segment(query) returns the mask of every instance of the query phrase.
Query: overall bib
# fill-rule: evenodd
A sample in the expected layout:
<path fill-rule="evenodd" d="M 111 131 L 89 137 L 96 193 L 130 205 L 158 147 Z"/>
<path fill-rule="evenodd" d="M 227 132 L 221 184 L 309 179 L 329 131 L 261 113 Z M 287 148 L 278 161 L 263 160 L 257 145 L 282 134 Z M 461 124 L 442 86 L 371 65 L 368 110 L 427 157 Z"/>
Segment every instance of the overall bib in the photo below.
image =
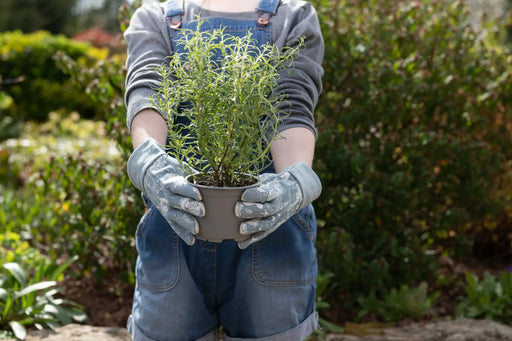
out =
<path fill-rule="evenodd" d="M 137 283 L 134 295 L 133 309 L 128 321 L 128 330 L 135 341 L 158 341 L 219 340 L 218 329 L 222 327 L 224 341 L 232 340 L 293 341 L 302 340 L 318 327 L 318 316 L 315 310 L 315 301 L 317 270 L 316 251 L 314 245 L 316 238 L 316 220 L 312 205 L 306 207 L 264 239 L 243 250 L 239 249 L 236 242 L 228 240 L 218 243 L 196 240 L 195 245 L 189 246 L 179 238 L 153 204 L 145 199 L 148 209 L 139 223 L 136 234 L 138 256 L 136 266 Z M 244 37 L 250 29 L 257 44 L 271 43 L 272 23 L 268 20 L 277 12 L 279 0 L 260 0 L 254 20 L 242 20 L 218 16 L 214 14 L 201 18 L 204 22 L 201 27 L 202 31 L 223 27 L 225 33 Z M 183 20 L 187 4 L 182 0 L 171 0 L 166 3 L 166 14 L 173 51 L 181 53 L 178 41 L 181 28 L 196 29 L 197 21 Z"/>

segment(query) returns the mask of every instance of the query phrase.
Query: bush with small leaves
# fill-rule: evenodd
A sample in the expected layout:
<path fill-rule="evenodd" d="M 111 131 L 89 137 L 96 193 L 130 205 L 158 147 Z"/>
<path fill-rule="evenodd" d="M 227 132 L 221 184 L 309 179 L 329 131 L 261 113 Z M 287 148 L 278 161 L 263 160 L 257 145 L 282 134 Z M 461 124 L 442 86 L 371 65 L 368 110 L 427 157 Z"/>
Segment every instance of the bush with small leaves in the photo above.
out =
<path fill-rule="evenodd" d="M 466 273 L 465 293 L 466 295 L 459 298 L 460 302 L 456 309 L 456 316 L 460 318 L 464 317 L 471 318 L 480 318 L 493 320 L 508 324 L 512 324 L 512 272 L 505 272 L 496 276 L 486 272 L 480 280 L 473 273 Z"/>
<path fill-rule="evenodd" d="M 373 290 L 367 298 L 360 297 L 358 301 L 360 308 L 356 319 L 360 319 L 367 315 L 371 314 L 380 319 L 390 322 L 396 322 L 406 318 L 416 320 L 422 317 L 429 312 L 434 305 L 439 293 L 437 292 L 429 295 L 428 290 L 428 283 L 422 282 L 418 287 L 410 287 L 407 285 L 402 285 L 399 289 L 393 288 L 380 299 L 376 295 Z"/>
<path fill-rule="evenodd" d="M 467 22 L 468 13 L 462 1 L 397 1 L 393 0 L 343 1 L 318 0 L 313 2 L 318 10 L 326 46 L 324 64 L 324 91 L 319 103 L 317 113 L 318 138 L 315 167 L 323 183 L 323 194 L 316 202 L 317 215 L 321 226 L 318 244 L 320 263 L 324 270 L 333 272 L 338 283 L 337 290 L 331 294 L 347 309 L 356 306 L 356 297 L 366 297 L 373 289 L 379 297 L 395 287 L 433 278 L 437 260 L 431 255 L 444 252 L 460 256 L 472 252 L 472 232 L 492 217 L 503 216 L 502 226 L 510 226 L 512 216 L 503 210 L 511 207 L 512 196 L 496 193 L 501 183 L 508 183 L 505 165 L 512 158 L 512 56 L 507 47 L 499 44 L 498 25 L 487 24 L 480 30 L 475 29 Z"/>

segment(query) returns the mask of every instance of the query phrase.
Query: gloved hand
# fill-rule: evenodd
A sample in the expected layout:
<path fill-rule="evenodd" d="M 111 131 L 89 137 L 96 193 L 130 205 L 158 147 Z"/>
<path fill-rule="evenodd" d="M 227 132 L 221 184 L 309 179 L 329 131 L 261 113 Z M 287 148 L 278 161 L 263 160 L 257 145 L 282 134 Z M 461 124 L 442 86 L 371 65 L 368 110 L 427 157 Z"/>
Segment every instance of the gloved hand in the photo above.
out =
<path fill-rule="evenodd" d="M 252 219 L 241 223 L 240 228 L 240 233 L 250 237 L 238 243 L 240 248 L 244 249 L 253 243 L 266 237 L 300 210 L 308 205 L 320 195 L 321 191 L 321 183 L 315 172 L 304 162 L 300 162 L 290 166 L 278 174 L 261 174 L 260 179 L 261 185 L 257 187 L 246 189 L 242 195 L 241 202 L 238 202 L 235 208 L 235 212 L 238 217 L 245 219 Z"/>
<path fill-rule="evenodd" d="M 199 225 L 194 216 L 204 216 L 205 210 L 199 190 L 187 182 L 185 178 L 187 173 L 176 159 L 168 155 L 160 144 L 153 139 L 148 139 L 137 147 L 128 160 L 127 169 L 128 175 L 135 187 L 145 194 L 171 226 L 178 236 L 184 240 L 189 246 L 195 242 L 195 236 L 199 230 Z"/>

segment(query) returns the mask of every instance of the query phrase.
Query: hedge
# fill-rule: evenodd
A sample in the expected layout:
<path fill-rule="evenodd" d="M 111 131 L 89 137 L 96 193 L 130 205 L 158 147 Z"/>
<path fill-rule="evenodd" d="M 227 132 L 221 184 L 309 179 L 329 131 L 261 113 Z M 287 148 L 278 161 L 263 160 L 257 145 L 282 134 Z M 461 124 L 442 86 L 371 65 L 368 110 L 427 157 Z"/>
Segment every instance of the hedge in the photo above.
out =
<path fill-rule="evenodd" d="M 434 278 L 438 255 L 462 256 L 475 254 L 474 243 L 480 231 L 506 243 L 498 252 L 511 255 L 511 235 L 504 230 L 491 230 L 485 227 L 510 226 L 512 201 L 509 188 L 497 191 L 503 181 L 510 183 L 512 91 L 511 60 L 509 49 L 501 45 L 498 26 L 490 23 L 480 30 L 473 29 L 467 20 L 468 12 L 463 2 L 434 0 L 416 1 L 323 1 L 316 1 L 326 44 L 324 90 L 317 113 L 319 135 L 315 167 L 323 181 L 324 191 L 316 206 L 321 226 L 318 247 L 322 271 L 335 273 L 331 298 L 348 308 L 354 307 L 358 296 L 374 292 L 383 296 L 390 288 Z"/>
<path fill-rule="evenodd" d="M 108 54 L 108 49 L 98 49 L 82 42 L 76 42 L 61 35 L 53 35 L 45 31 L 41 31 L 29 34 L 18 31 L 0 33 L 0 74 L 4 80 L 18 79 L 17 83 L 1 88 L 13 99 L 14 104 L 5 109 L 3 114 L 18 120 L 32 119 L 42 121 L 46 120 L 48 112 L 63 108 L 69 111 L 78 111 L 85 117 L 94 117 L 102 113 L 103 108 L 99 108 L 91 102 L 86 94 L 80 91 L 73 85 L 68 76 L 57 67 L 54 57 L 58 50 L 88 65 L 98 60 L 104 60 Z"/>

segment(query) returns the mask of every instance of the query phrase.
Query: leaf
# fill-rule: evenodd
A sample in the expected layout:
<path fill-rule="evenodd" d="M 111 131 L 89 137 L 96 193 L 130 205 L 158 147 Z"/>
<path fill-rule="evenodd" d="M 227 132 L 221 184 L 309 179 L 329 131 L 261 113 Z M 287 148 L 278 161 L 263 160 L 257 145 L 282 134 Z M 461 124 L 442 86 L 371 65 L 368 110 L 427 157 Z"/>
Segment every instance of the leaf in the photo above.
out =
<path fill-rule="evenodd" d="M 51 304 L 46 304 L 44 307 L 43 311 L 49 313 L 53 315 L 57 315 L 59 313 L 58 306 Z"/>
<path fill-rule="evenodd" d="M 328 302 L 322 301 L 318 301 L 316 302 L 316 306 L 318 309 L 329 308 L 330 306 L 330 304 Z"/>
<path fill-rule="evenodd" d="M 12 276 L 16 279 L 17 282 L 23 286 L 27 285 L 27 278 L 22 268 L 16 263 L 7 263 L 2 266 L 6 269 L 6 270 L 10 272 Z"/>
<path fill-rule="evenodd" d="M 336 324 L 330 322 L 322 318 L 319 318 L 319 323 L 323 329 L 324 329 L 328 332 L 338 333 L 342 333 L 344 332 L 344 328 Z"/>
<path fill-rule="evenodd" d="M 0 288 L 0 300 L 5 302 L 7 300 L 8 294 L 7 290 L 3 289 L 5 288 Z"/>
<path fill-rule="evenodd" d="M 81 323 L 85 322 L 89 319 L 88 318 L 87 314 L 77 309 L 65 307 L 61 307 L 61 309 L 64 309 L 69 316 L 74 320 Z"/>
<path fill-rule="evenodd" d="M 59 266 L 51 275 L 49 279 L 54 280 L 58 280 L 58 277 L 74 262 L 79 259 L 79 255 L 75 255 Z"/>
<path fill-rule="evenodd" d="M 57 320 L 62 324 L 67 324 L 71 323 L 71 318 L 64 308 L 56 305 L 46 305 L 44 310 L 56 317 Z"/>
<path fill-rule="evenodd" d="M 24 340 L 26 337 L 27 332 L 26 331 L 25 327 L 18 322 L 16 321 L 11 321 L 10 320 L 9 325 L 15 336 L 17 338 L 21 340 Z"/>
<path fill-rule="evenodd" d="M 18 298 L 26 295 L 33 292 L 47 289 L 54 286 L 58 283 L 54 281 L 45 281 L 43 282 L 37 283 L 29 286 L 15 293 L 15 296 Z"/>

